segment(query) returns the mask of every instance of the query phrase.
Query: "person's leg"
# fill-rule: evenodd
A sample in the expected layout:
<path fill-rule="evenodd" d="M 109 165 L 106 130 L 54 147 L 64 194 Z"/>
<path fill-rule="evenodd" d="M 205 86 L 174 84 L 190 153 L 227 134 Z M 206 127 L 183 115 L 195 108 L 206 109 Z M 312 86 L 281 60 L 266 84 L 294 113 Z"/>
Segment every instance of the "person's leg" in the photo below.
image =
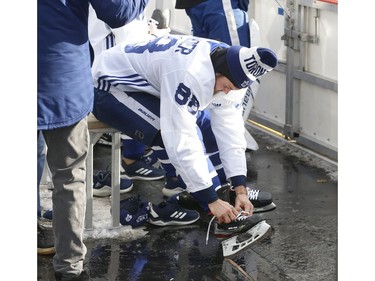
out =
<path fill-rule="evenodd" d="M 249 21 L 247 12 L 242 10 L 238 6 L 238 0 L 209 0 L 195 6 L 195 7 L 185 10 L 190 19 L 193 27 L 193 35 L 216 40 L 227 43 L 229 45 L 239 45 L 249 47 L 250 43 L 250 36 Z"/>
<path fill-rule="evenodd" d="M 40 184 L 44 166 L 45 160 L 45 142 L 41 131 L 37 131 L 37 253 L 43 255 L 50 255 L 56 252 L 54 246 L 55 240 L 52 228 L 52 224 L 43 220 L 41 211 L 40 194 Z"/>
<path fill-rule="evenodd" d="M 45 160 L 45 142 L 43 136 L 43 135 L 39 130 L 37 133 L 37 217 L 40 218 L 41 216 L 40 192 L 40 184 L 44 166 Z"/>
<path fill-rule="evenodd" d="M 234 18 L 234 24 L 230 25 L 228 25 L 228 29 L 232 28 L 232 30 L 229 30 L 232 42 L 236 36 L 232 34 L 238 33 L 237 34 L 239 40 L 239 43 L 237 42 L 232 43 L 233 46 L 234 44 L 240 45 L 246 47 L 250 47 L 250 34 L 249 19 L 247 11 L 245 11 L 238 6 L 238 0 L 232 0 L 231 2 L 233 10 L 233 15 L 229 14 L 230 15 L 226 15 L 228 20 L 229 19 Z M 237 32 L 232 32 L 232 31 L 236 31 Z"/>
<path fill-rule="evenodd" d="M 156 163 L 158 160 L 155 155 L 153 149 L 150 148 L 139 142 L 132 139 L 125 135 L 121 135 L 122 141 L 122 159 L 124 163 L 128 165 L 133 163 L 136 161 L 141 161 L 145 163 L 145 165 L 149 166 L 150 169 L 153 169 L 152 165 L 153 167 L 155 164 L 155 169 L 159 169 L 156 165 Z"/>
<path fill-rule="evenodd" d="M 145 149 L 145 145 L 132 139 L 128 138 L 123 138 L 122 141 L 123 148 L 122 149 L 122 156 L 126 164 L 130 164 L 134 162 L 135 160 L 139 160 L 144 154 Z"/>
<path fill-rule="evenodd" d="M 215 137 L 211 128 L 211 125 L 209 111 L 206 110 L 202 112 L 199 112 L 197 117 L 198 133 L 207 156 L 207 163 L 210 173 L 212 177 L 212 182 L 215 189 L 216 190 L 220 188 L 222 184 L 226 183 L 226 178 L 223 167 L 221 162 Z M 175 168 L 170 162 L 167 153 L 164 151 L 156 151 L 158 157 L 162 166 L 166 172 L 166 180 L 165 187 L 161 190 L 165 196 L 170 197 L 182 192 L 186 189 L 186 185 L 183 180 L 176 172 Z M 207 205 L 202 208 L 207 210 Z"/>
<path fill-rule="evenodd" d="M 121 176 L 122 178 L 127 177 L 131 179 L 148 180 L 159 180 L 165 176 L 165 170 L 155 167 L 144 158 L 146 146 L 143 144 L 130 138 L 125 138 L 123 137 L 122 142 L 122 167 Z"/>
<path fill-rule="evenodd" d="M 89 145 L 89 134 L 87 124 L 87 118 L 71 126 L 47 131 L 42 131 L 47 145 L 47 162 L 51 171 L 54 188 L 52 196 L 53 206 L 53 228 L 55 236 L 55 242 L 56 253 L 53 259 L 54 270 L 58 274 L 68 277 L 79 276 L 83 268 L 83 263 L 87 249 L 83 242 L 83 235 L 86 204 L 86 161 Z"/>
<path fill-rule="evenodd" d="M 140 92 L 134 93 L 116 93 L 112 94 L 101 90 L 95 89 L 95 96 L 93 113 L 97 119 L 102 121 L 112 127 L 117 129 L 134 140 L 150 147 L 154 145 L 159 146 L 163 146 L 160 130 L 160 99 L 148 94 Z M 128 177 L 132 179 L 151 180 L 157 180 L 165 177 L 165 171 L 149 165 L 142 161 L 135 161 L 128 165 L 122 161 L 122 169 L 123 167 L 122 177 Z"/>
<path fill-rule="evenodd" d="M 101 90 L 95 89 L 94 107 L 92 112 L 97 119 L 122 132 L 122 133 L 139 142 L 150 147 L 154 145 L 163 146 L 163 144 L 160 132 L 160 99 L 148 94 L 142 93 L 130 93 L 126 94 L 122 92 L 112 94 Z M 143 114 L 138 112 L 143 112 Z"/>
<path fill-rule="evenodd" d="M 192 25 L 192 35 L 204 38 L 208 38 L 208 34 L 206 30 L 205 31 L 204 20 L 205 22 L 204 14 L 207 6 L 207 2 L 203 2 L 191 8 L 186 9 L 185 11 L 187 15 L 190 19 L 190 21 Z"/>

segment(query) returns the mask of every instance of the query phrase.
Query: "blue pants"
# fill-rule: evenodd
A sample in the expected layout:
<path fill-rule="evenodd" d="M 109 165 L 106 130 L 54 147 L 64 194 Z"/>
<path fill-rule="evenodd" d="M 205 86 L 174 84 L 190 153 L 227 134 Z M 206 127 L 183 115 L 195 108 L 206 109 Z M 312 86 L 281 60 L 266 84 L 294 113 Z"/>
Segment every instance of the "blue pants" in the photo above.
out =
<path fill-rule="evenodd" d="M 191 21 L 193 34 L 195 36 L 212 39 L 227 43 L 229 45 L 240 45 L 246 47 L 250 47 L 250 34 L 248 14 L 242 7 L 240 8 L 238 4 L 239 0 L 207 0 L 190 8 L 186 9 L 186 13 L 189 17 Z"/>
<path fill-rule="evenodd" d="M 122 142 L 122 156 L 129 159 L 138 160 L 144 155 L 145 147 L 145 145 L 136 141 L 132 139 L 123 139 Z"/>
<path fill-rule="evenodd" d="M 97 119 L 122 132 L 122 133 L 139 142 L 150 147 L 155 146 L 159 146 L 163 147 L 163 143 L 161 138 L 159 116 L 160 118 L 160 99 L 151 95 L 139 92 L 137 93 L 127 93 L 121 101 L 117 99 L 111 94 L 105 91 L 99 90 L 95 88 L 94 93 L 94 105 L 92 113 L 94 114 Z M 144 119 L 143 116 L 152 116 L 155 118 Z"/>
<path fill-rule="evenodd" d="M 149 94 L 140 92 L 136 93 L 128 93 L 121 96 L 120 100 L 111 94 L 105 91 L 95 89 L 95 93 L 93 113 L 97 119 L 104 122 L 110 126 L 117 129 L 126 135 L 150 147 L 164 147 L 160 131 L 160 99 Z M 207 154 L 213 155 L 211 161 L 208 157 L 208 166 L 217 169 L 221 164 L 217 144 L 211 128 L 210 118 L 208 110 L 198 113 L 197 120 L 197 124 L 200 130 L 198 133 L 204 145 Z M 166 176 L 175 176 L 175 172 L 173 166 L 170 167 L 163 165 L 163 167 L 166 171 Z M 156 152 L 159 158 L 163 159 L 168 158 L 164 150 L 157 150 Z M 221 182 L 225 181 L 225 175 L 218 171 L 220 178 Z M 148 115 L 150 118 L 143 117 Z M 141 116 L 139 112 L 142 112 Z"/>

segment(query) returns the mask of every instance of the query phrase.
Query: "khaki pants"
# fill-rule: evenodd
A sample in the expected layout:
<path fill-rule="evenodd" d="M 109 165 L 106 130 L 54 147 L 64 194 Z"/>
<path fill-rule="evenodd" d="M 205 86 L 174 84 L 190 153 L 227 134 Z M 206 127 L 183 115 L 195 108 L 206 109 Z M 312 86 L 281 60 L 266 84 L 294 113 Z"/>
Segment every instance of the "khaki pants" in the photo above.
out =
<path fill-rule="evenodd" d="M 47 152 L 46 159 L 51 172 L 54 188 L 52 196 L 53 208 L 53 228 L 55 236 L 55 245 L 56 253 L 53 259 L 54 270 L 66 277 L 79 275 L 83 268 L 83 263 L 87 250 L 83 242 L 83 235 L 86 206 L 86 158 L 88 153 L 89 143 L 89 135 L 86 117 L 79 122 L 71 126 L 50 130 L 43 131 L 47 147 Z"/>

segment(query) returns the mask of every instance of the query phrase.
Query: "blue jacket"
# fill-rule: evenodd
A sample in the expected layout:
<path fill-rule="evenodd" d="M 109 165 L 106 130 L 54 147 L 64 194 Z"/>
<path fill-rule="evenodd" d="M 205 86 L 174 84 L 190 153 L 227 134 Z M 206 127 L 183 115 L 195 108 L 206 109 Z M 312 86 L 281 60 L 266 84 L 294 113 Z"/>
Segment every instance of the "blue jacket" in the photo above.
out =
<path fill-rule="evenodd" d="M 99 18 L 113 28 L 120 27 L 138 17 L 143 11 L 149 0 L 139 0 L 135 1 L 125 0 L 38 0 L 38 31 L 38 55 L 38 76 L 38 130 L 46 130 L 69 126 L 79 121 L 92 111 L 93 103 L 93 90 L 88 35 L 88 8 L 90 2 Z"/>

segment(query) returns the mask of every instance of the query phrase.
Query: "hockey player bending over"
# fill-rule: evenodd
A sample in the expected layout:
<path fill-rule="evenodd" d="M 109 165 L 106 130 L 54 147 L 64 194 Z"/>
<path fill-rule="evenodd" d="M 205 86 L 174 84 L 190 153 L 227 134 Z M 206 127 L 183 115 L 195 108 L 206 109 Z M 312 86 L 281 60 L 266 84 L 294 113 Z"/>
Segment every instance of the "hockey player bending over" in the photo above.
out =
<path fill-rule="evenodd" d="M 128 45 L 120 44 L 102 53 L 92 67 L 95 88 L 94 113 L 96 118 L 119 130 L 132 138 L 152 147 L 165 149 L 170 161 L 187 186 L 186 190 L 199 202 L 203 209 L 215 217 L 215 236 L 222 241 L 224 256 L 230 256 L 245 248 L 263 236 L 271 228 L 265 221 L 253 213 L 253 206 L 249 200 L 246 188 L 246 142 L 244 134 L 244 122 L 242 116 L 242 102 L 244 91 L 235 91 L 247 87 L 258 78 L 272 70 L 277 64 L 276 55 L 270 49 L 258 47 L 249 48 L 238 46 L 230 46 L 222 42 L 191 36 L 168 35 L 150 41 Z M 236 195 L 234 206 L 218 197 L 212 179 L 216 174 L 205 153 L 201 132 L 197 124 L 197 120 L 205 109 L 210 115 L 211 128 L 215 136 L 225 174 L 233 187 Z"/>

